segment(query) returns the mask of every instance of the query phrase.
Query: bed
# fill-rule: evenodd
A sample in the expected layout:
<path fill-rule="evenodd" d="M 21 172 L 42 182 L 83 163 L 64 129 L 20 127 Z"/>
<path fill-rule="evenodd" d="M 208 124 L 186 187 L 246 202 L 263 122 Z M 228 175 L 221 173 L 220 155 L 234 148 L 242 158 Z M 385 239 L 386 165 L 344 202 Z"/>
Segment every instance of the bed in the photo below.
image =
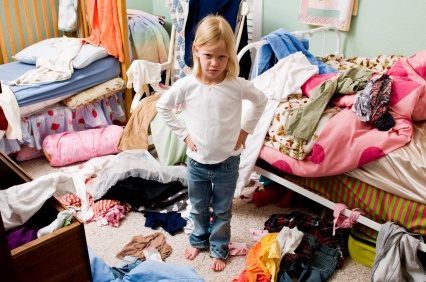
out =
<path fill-rule="evenodd" d="M 343 58 L 340 52 L 340 37 L 337 36 L 337 52 L 330 55 L 315 57 L 319 70 L 318 74 L 308 77 L 304 81 L 300 81 L 298 98 L 291 97 L 280 102 L 277 96 L 269 100 L 267 107 L 254 133 L 247 140 L 246 149 L 241 156 L 240 176 L 235 197 L 241 196 L 252 170 L 333 210 L 338 202 L 348 207 L 341 213 L 350 217 L 352 209 L 359 208 L 364 214 L 357 219 L 366 234 L 376 237 L 383 223 L 390 221 L 404 227 L 407 231 L 426 236 L 426 223 L 424 177 L 426 161 L 424 135 L 426 128 L 424 111 L 425 103 L 425 73 L 426 50 L 421 51 L 408 58 L 398 55 L 391 56 L 381 55 L 374 58 Z M 380 93 L 383 103 L 394 122 L 382 127 L 378 124 L 361 120 L 362 115 L 352 109 L 357 101 L 355 91 L 343 95 L 335 90 L 343 88 L 333 88 L 332 96 L 318 119 L 310 119 L 307 123 L 302 109 L 317 98 L 315 90 L 325 96 L 330 90 L 326 86 L 334 83 L 335 74 L 325 71 L 330 66 L 340 71 L 340 75 L 351 69 L 368 70 L 373 73 L 367 77 L 365 87 L 371 83 L 377 91 L 371 93 Z M 278 64 L 266 65 L 270 62 L 261 57 L 256 59 L 261 66 L 252 77 L 255 85 L 263 90 L 268 97 L 278 94 L 266 86 L 265 80 L 271 79 L 271 72 Z M 325 27 L 311 30 L 288 33 L 280 29 L 273 35 L 288 39 L 289 34 L 301 40 L 317 31 L 334 30 L 338 36 L 338 30 L 332 27 Z M 273 39 L 267 38 L 247 46 L 239 54 L 255 47 L 258 52 L 274 53 Z M 284 81 L 301 79 L 300 72 L 298 77 L 279 77 Z M 392 94 L 385 99 L 381 91 Z M 387 88 L 379 88 L 376 83 L 382 79 L 381 85 Z M 419 249 L 426 251 L 425 244 L 420 244 Z M 299 132 L 294 125 L 304 126 Z M 311 132 L 310 136 L 303 136 L 306 131 Z M 385 84 L 385 78 L 390 79 L 390 84 Z M 317 126 L 311 128 L 312 122 Z M 263 47 L 270 48 L 262 51 Z M 289 127 L 290 134 L 285 127 Z"/>
<path fill-rule="evenodd" d="M 4 1 L 4 8 L 1 13 L 0 27 L 3 32 L 0 36 L 0 77 L 2 84 L 2 126 L 9 129 L 1 135 L 0 150 L 20 161 L 42 156 L 42 141 L 46 136 L 66 131 L 77 131 L 94 128 L 105 127 L 114 123 L 124 124 L 130 116 L 130 105 L 133 90 L 126 88 L 127 70 L 130 64 L 129 39 L 125 1 L 97 1 L 93 0 L 61 1 L 43 1 Z M 65 67 L 58 76 L 60 81 L 49 80 L 45 78 L 48 71 L 38 76 L 39 82 L 34 83 L 33 77 L 23 77 L 32 71 L 32 75 L 45 66 L 45 61 L 36 60 L 54 52 L 53 44 L 65 47 L 55 54 L 50 54 L 52 58 L 66 59 L 70 52 L 74 55 L 60 67 Z M 110 19 L 110 34 L 101 33 L 102 21 L 106 18 Z M 16 101 L 11 102 L 5 99 L 7 91 Z M 74 42 L 80 42 L 81 46 L 72 49 Z M 64 23 L 64 19 L 74 21 Z M 16 134 L 7 134 L 14 130 Z M 18 107 L 19 111 L 11 111 Z"/>

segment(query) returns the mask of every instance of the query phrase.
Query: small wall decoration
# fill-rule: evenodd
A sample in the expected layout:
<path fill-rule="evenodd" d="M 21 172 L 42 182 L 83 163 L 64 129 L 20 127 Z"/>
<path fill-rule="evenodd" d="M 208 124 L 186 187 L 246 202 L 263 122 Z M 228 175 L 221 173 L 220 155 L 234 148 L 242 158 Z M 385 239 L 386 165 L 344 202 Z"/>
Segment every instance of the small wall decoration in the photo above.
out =
<path fill-rule="evenodd" d="M 330 25 L 336 26 L 340 30 L 345 31 L 349 31 L 351 19 L 352 16 L 357 14 L 358 6 L 358 0 L 302 0 L 301 3 L 298 21 L 302 23 L 321 26 Z"/>

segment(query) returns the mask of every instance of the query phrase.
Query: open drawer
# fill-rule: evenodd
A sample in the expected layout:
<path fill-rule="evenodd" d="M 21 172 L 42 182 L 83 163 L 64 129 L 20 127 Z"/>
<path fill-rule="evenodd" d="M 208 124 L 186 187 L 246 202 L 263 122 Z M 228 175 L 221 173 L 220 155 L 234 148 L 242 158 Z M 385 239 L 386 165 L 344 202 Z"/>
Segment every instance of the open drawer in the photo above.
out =
<path fill-rule="evenodd" d="M 7 238 L 7 234 L 3 226 L 3 222 L 0 216 L 0 275 L 2 281 L 92 281 L 91 271 L 83 222 L 74 217 L 71 224 L 16 248 L 10 250 Z M 12 160 L 0 152 L 0 189 L 5 189 L 11 186 L 21 184 L 32 180 L 30 176 Z M 52 209 L 58 213 L 66 208 L 53 197 L 46 201 L 42 209 Z"/>

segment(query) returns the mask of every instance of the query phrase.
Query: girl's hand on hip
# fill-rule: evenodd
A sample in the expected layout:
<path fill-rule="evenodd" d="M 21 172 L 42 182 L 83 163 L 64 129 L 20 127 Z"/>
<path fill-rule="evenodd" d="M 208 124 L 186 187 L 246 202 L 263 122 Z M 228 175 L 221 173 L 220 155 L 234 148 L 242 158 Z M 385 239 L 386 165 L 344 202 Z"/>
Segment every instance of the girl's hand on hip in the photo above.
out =
<path fill-rule="evenodd" d="M 245 142 L 247 138 L 248 134 L 249 133 L 245 132 L 242 128 L 240 131 L 240 132 L 237 142 L 235 146 L 234 150 L 237 150 L 241 148 L 241 145 L 245 150 Z"/>
<path fill-rule="evenodd" d="M 197 147 L 196 146 L 192 140 L 190 135 L 188 133 L 188 135 L 184 140 L 188 147 L 191 151 L 197 151 Z"/>

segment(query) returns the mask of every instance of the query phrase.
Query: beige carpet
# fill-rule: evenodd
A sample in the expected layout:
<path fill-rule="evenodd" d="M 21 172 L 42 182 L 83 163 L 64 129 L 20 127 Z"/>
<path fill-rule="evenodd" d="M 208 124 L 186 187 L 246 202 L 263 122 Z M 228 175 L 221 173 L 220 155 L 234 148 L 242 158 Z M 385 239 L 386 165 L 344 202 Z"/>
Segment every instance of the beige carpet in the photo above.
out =
<path fill-rule="evenodd" d="M 131 212 L 120 223 L 119 228 L 108 226 L 101 227 L 94 223 L 85 223 L 85 229 L 87 242 L 91 249 L 99 256 L 103 258 L 108 265 L 115 266 L 120 260 L 115 257 L 118 252 L 131 240 L 132 236 L 141 235 L 146 236 L 158 231 L 163 232 L 166 237 L 167 242 L 173 249 L 172 254 L 166 259 L 166 263 L 170 263 L 188 265 L 194 267 L 197 273 L 201 276 L 208 282 L 214 282 L 231 281 L 235 278 L 238 278 L 240 274 L 246 267 L 246 256 L 229 256 L 226 268 L 223 272 L 214 272 L 210 269 L 211 259 L 207 252 L 203 252 L 193 261 L 186 260 L 183 255 L 185 249 L 188 245 L 188 237 L 185 233 L 181 232 L 172 236 L 161 228 L 154 230 L 144 227 L 145 219 L 142 213 Z M 274 205 L 269 205 L 258 208 L 251 204 L 239 199 L 235 199 L 233 208 L 232 229 L 232 236 L 231 241 L 236 242 L 245 242 L 250 249 L 255 243 L 249 233 L 250 228 L 262 230 L 265 222 L 273 213 L 289 213 L 294 210 L 317 216 L 313 211 L 307 208 L 313 204 L 307 201 L 305 205 L 291 206 L 284 208 L 279 208 Z M 370 268 L 364 266 L 348 258 L 345 262 L 343 268 L 335 271 L 329 281 L 370 281 Z M 53 172 L 60 170 L 60 168 L 52 168 L 44 157 L 20 163 L 20 166 L 34 178 Z"/>

